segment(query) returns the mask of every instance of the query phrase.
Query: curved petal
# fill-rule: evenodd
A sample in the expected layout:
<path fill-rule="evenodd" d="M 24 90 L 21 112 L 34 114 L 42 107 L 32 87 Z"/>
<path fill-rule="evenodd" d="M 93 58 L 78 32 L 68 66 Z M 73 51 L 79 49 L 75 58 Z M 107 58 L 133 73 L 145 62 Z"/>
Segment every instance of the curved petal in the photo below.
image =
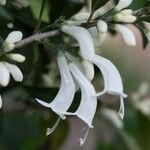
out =
<path fill-rule="evenodd" d="M 73 75 L 77 81 L 81 89 L 81 91 L 82 95 L 80 104 L 78 108 L 75 113 L 65 113 L 68 115 L 76 115 L 82 120 L 91 128 L 93 128 L 92 123 L 96 110 L 97 104 L 96 92 L 93 86 L 86 78 L 77 67 L 74 63 L 70 63 L 72 64 L 69 64 L 69 67 Z"/>
<path fill-rule="evenodd" d="M 23 36 L 22 32 L 20 31 L 14 31 L 12 32 L 7 36 L 6 41 L 11 43 L 15 43 L 21 41 Z"/>
<path fill-rule="evenodd" d="M 72 26 L 74 25 L 70 26 L 65 25 L 61 28 L 63 32 L 71 36 L 76 39 L 79 43 L 80 49 L 80 54 L 84 59 L 88 60 L 92 60 L 93 57 L 95 52 L 94 49 L 93 40 L 90 34 L 87 29 L 83 28 L 84 27 Z"/>
<path fill-rule="evenodd" d="M 100 69 L 104 78 L 104 80 L 105 86 L 103 91 L 97 94 L 97 96 L 100 96 L 106 93 L 113 94 L 111 95 L 116 95 L 120 96 L 120 108 L 118 113 L 121 119 L 123 119 L 124 115 L 124 103 L 123 98 L 124 98 L 128 96 L 123 93 L 123 89 L 122 80 L 120 74 L 117 69 L 110 60 L 109 60 L 97 55 L 96 54 L 93 61 L 96 66 Z"/>
<path fill-rule="evenodd" d="M 0 62 L 0 85 L 3 86 L 7 86 L 9 82 L 10 78 L 10 74 L 8 70 L 5 66 L 4 63 Z"/>
<path fill-rule="evenodd" d="M 37 99 L 39 103 L 46 107 L 50 108 L 63 119 L 65 119 L 64 112 L 66 112 L 69 108 L 72 103 L 75 93 L 75 85 L 69 69 L 68 66 L 66 59 L 63 55 L 57 57 L 58 64 L 60 71 L 61 79 L 61 83 L 60 88 L 54 100 L 50 103 L 43 102 Z"/>
<path fill-rule="evenodd" d="M 123 89 L 122 80 L 120 74 L 118 70 L 113 63 L 109 60 L 105 58 L 98 55 L 95 55 L 94 60 L 93 58 L 93 63 L 100 69 L 104 78 L 105 88 L 104 86 L 104 91 L 105 91 L 110 94 L 118 95 L 122 95 L 124 97 L 127 95 L 123 94 Z"/>
<path fill-rule="evenodd" d="M 116 24 L 115 26 L 115 30 L 121 33 L 126 44 L 130 46 L 135 46 L 136 45 L 136 41 L 135 36 L 133 32 L 134 31 L 132 31 L 128 28 L 122 25 Z"/>
<path fill-rule="evenodd" d="M 21 82 L 23 79 L 23 75 L 20 69 L 18 69 L 20 68 L 15 65 L 8 63 L 5 62 L 5 65 L 6 67 L 9 71 L 12 76 L 16 82 Z"/>

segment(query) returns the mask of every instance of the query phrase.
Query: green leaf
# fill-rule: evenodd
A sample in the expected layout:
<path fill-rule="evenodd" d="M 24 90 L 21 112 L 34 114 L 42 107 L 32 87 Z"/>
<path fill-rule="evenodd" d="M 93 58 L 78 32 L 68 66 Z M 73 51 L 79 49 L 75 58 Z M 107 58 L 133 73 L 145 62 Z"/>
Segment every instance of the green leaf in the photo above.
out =
<path fill-rule="evenodd" d="M 49 0 L 50 6 L 51 8 L 49 16 L 50 16 L 50 21 L 53 22 L 60 17 L 63 16 L 67 19 L 68 19 L 76 13 L 83 7 L 83 3 L 82 3 L 78 0 L 74 1 L 64 0 Z"/>
<path fill-rule="evenodd" d="M 95 10 L 105 5 L 109 0 L 93 0 L 92 2 L 92 6 L 93 10 Z"/>
<path fill-rule="evenodd" d="M 146 35 L 145 29 L 146 31 L 145 25 L 141 22 L 139 20 L 139 23 L 138 21 L 136 25 L 141 33 L 142 38 L 143 42 L 143 48 L 144 50 L 147 46 L 149 41 Z"/>
<path fill-rule="evenodd" d="M 133 0 L 133 1 L 129 8 L 132 8 L 130 9 L 134 10 L 140 9 L 146 6 L 150 5 L 150 1 L 146 0 Z"/>

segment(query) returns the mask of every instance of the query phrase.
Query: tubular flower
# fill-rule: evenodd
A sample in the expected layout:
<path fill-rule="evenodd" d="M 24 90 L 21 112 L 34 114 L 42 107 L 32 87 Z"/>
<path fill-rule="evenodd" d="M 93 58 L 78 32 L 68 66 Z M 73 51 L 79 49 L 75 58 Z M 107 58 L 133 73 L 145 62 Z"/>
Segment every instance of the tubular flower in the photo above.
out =
<path fill-rule="evenodd" d="M 110 60 L 107 59 L 97 55 L 95 55 L 93 62 L 101 71 L 104 78 L 104 82 L 105 86 L 103 91 L 97 94 L 97 96 L 100 96 L 104 94 L 104 93 L 108 93 L 113 95 L 117 95 L 120 96 L 120 108 L 118 113 L 121 119 L 123 119 L 124 115 L 124 107 L 123 98 L 127 97 L 128 96 L 123 93 L 123 87 L 121 77 L 117 69 Z"/>
<path fill-rule="evenodd" d="M 119 11 L 125 8 L 129 7 L 133 0 L 119 0 L 119 1 L 116 7 L 115 8 L 116 11 Z"/>
<path fill-rule="evenodd" d="M 88 35 L 88 31 L 87 30 L 82 28 L 83 27 L 76 27 L 72 26 L 74 27 L 65 27 L 65 32 L 72 36 L 79 42 L 80 50 L 81 51 L 82 51 L 81 56 L 85 59 L 92 63 L 93 63 L 100 69 L 102 73 L 104 78 L 105 86 L 103 91 L 97 94 L 97 96 L 100 96 L 106 93 L 113 94 L 111 95 L 116 95 L 120 96 L 120 106 L 119 115 L 123 120 L 124 112 L 124 107 L 123 98 L 127 96 L 124 94 L 123 93 L 123 87 L 121 77 L 116 67 L 108 60 L 100 56 L 96 55 L 94 51 L 93 51 L 94 47 L 93 43 L 92 38 L 87 38 L 86 35 Z M 83 57 L 87 54 L 89 54 L 92 53 L 92 57 Z M 77 33 L 81 33 L 79 38 L 76 34 Z M 70 28 L 76 29 L 76 32 L 75 32 L 71 29 Z M 84 43 L 80 44 L 80 43 L 85 40 L 82 39 L 86 39 Z M 87 48 L 87 44 L 88 45 L 92 46 L 89 48 Z M 68 31 L 69 29 L 69 33 Z M 90 52 L 91 50 L 92 52 Z M 82 32 L 83 31 L 85 32 Z"/>
<path fill-rule="evenodd" d="M 82 95 L 80 104 L 78 108 L 74 113 L 67 112 L 64 114 L 69 115 L 75 115 L 77 116 L 87 124 L 87 130 L 83 139 L 81 137 L 80 140 L 80 145 L 83 145 L 87 137 L 89 130 L 89 128 L 93 128 L 92 122 L 96 111 L 97 105 L 97 101 L 96 92 L 93 86 L 86 78 L 81 72 L 78 68 L 74 63 L 70 63 L 69 66 L 71 72 L 75 78 L 79 85 L 80 86 Z M 88 109 L 88 113 L 87 111 Z"/>
<path fill-rule="evenodd" d="M 122 36 L 126 44 L 130 46 L 135 46 L 136 45 L 136 41 L 134 33 L 128 28 L 122 25 L 118 24 L 115 25 L 115 30 L 121 33 Z"/>
<path fill-rule="evenodd" d="M 42 101 L 38 99 L 36 99 L 40 104 L 46 107 L 50 108 L 63 119 L 65 119 L 66 118 L 64 114 L 64 112 L 66 112 L 69 108 L 72 103 L 74 97 L 75 91 L 75 85 L 72 77 L 67 64 L 67 61 L 63 54 L 59 55 L 57 58 L 59 68 L 61 77 L 61 83 L 60 88 L 58 92 L 58 93 L 55 98 L 51 103 L 47 103 Z"/>

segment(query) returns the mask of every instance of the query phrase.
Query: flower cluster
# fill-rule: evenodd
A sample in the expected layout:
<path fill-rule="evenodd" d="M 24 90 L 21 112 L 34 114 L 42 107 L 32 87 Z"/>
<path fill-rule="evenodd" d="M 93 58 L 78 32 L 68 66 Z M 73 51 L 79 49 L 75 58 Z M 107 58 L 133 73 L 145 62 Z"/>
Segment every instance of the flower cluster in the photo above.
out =
<path fill-rule="evenodd" d="M 88 134 L 89 128 L 93 128 L 92 122 L 95 115 L 97 104 L 98 97 L 102 96 L 106 93 L 113 95 L 120 96 L 120 108 L 118 113 L 118 117 L 123 120 L 124 116 L 124 103 L 123 99 L 127 97 L 127 95 L 123 93 L 123 87 L 122 80 L 120 74 L 114 64 L 109 60 L 103 57 L 96 54 L 95 49 L 96 44 L 95 39 L 99 39 L 97 43 L 101 44 L 102 40 L 104 40 L 109 28 L 107 23 L 103 20 L 97 20 L 97 26 L 89 29 L 85 29 L 85 28 L 69 24 L 70 25 L 63 25 L 61 28 L 62 32 L 73 38 L 79 46 L 79 59 L 73 56 L 66 52 L 63 53 L 61 52 L 58 54 L 57 59 L 61 77 L 61 83 L 59 91 L 54 99 L 51 103 L 47 103 L 38 99 L 36 99 L 40 104 L 46 107 L 51 108 L 54 112 L 60 116 L 56 123 L 52 128 L 47 130 L 47 135 L 53 132 L 57 125 L 60 119 L 65 119 L 67 115 L 76 116 L 85 122 L 87 126 L 87 131 L 84 137 L 80 139 L 81 146 L 85 141 Z M 136 43 L 135 37 L 132 31 L 123 25 L 120 24 L 116 22 L 131 22 L 136 21 L 136 17 L 132 15 L 132 10 L 129 9 L 121 10 L 127 7 L 131 4 L 132 0 L 120 0 L 117 5 L 114 9 L 116 12 L 115 16 L 113 17 L 116 23 L 114 25 L 114 29 L 122 34 L 122 35 L 127 45 L 134 46 Z M 94 77 L 94 64 L 98 67 L 101 72 L 104 79 L 104 88 L 102 92 L 97 92 L 91 82 Z M 75 112 L 68 112 L 68 108 L 69 109 L 73 101 L 75 93 L 80 87 L 82 93 L 81 100 L 80 104 L 78 108 Z M 89 12 L 80 12 L 71 18 L 75 20 L 82 21 L 87 21 L 90 14 L 90 9 Z M 92 5 L 91 3 L 88 4 Z M 95 16 L 98 17 L 98 15 Z M 125 18 L 125 20 L 122 19 Z"/>
<path fill-rule="evenodd" d="M 111 95 L 115 95 L 120 97 L 120 108 L 118 113 L 118 117 L 123 120 L 124 116 L 124 100 L 122 100 L 128 96 L 123 93 L 123 86 L 121 77 L 119 72 L 113 63 L 109 60 L 103 57 L 96 54 L 95 50 L 95 46 L 99 46 L 105 39 L 109 28 L 108 24 L 103 20 L 98 19 L 96 26 L 88 29 L 83 28 L 78 26 L 72 25 L 72 22 L 69 22 L 69 25 L 63 25 L 61 29 L 64 33 L 72 37 L 76 41 L 79 46 L 79 59 L 73 56 L 66 52 L 62 53 L 62 52 L 58 54 L 57 59 L 61 77 L 61 83 L 59 91 L 55 98 L 51 103 L 47 103 L 38 99 L 36 99 L 40 104 L 46 107 L 51 108 L 54 112 L 60 116 L 60 117 L 52 128 L 47 130 L 47 135 L 51 134 L 54 131 L 58 124 L 60 119 L 65 119 L 67 115 L 74 116 L 78 117 L 85 122 L 87 126 L 86 128 L 86 132 L 83 138 L 80 138 L 80 144 L 82 145 L 85 141 L 89 131 L 89 128 L 93 128 L 92 122 L 96 112 L 97 104 L 98 97 L 100 97 L 106 93 Z M 133 11 L 129 9 L 124 9 L 131 4 L 132 0 L 120 0 L 117 6 L 114 7 L 114 11 L 116 12 L 113 17 L 115 22 L 113 27 L 116 31 L 121 33 L 124 40 L 127 45 L 132 46 L 136 46 L 136 40 L 134 34 L 130 29 L 123 25 L 119 24 L 120 22 L 127 23 L 132 23 L 136 21 L 136 16 L 132 15 Z M 101 72 L 104 79 L 104 89 L 100 92 L 96 92 L 95 88 L 91 83 L 94 77 L 94 64 L 98 67 Z M 75 93 L 80 87 L 82 93 L 81 100 L 80 104 L 77 110 L 73 113 L 68 111 L 73 101 Z M 89 12 L 85 11 L 80 12 L 71 18 L 77 21 L 87 21 L 90 15 L 91 8 Z M 98 18 L 101 14 L 98 9 L 94 18 Z M 91 3 L 88 4 L 92 5 Z M 108 5 L 109 3 L 105 4 Z"/>
<path fill-rule="evenodd" d="M 23 55 L 16 53 L 7 53 L 13 50 L 16 42 L 19 42 L 22 38 L 22 32 L 18 31 L 14 31 L 10 33 L 2 44 L 2 51 L 1 55 L 2 59 L 0 62 L 0 86 L 6 87 L 8 84 L 10 80 L 10 74 L 12 75 L 13 79 L 17 82 L 21 82 L 23 79 L 23 75 L 21 71 L 15 64 L 10 63 L 8 62 L 13 61 L 21 63 L 25 61 L 25 57 Z M 2 100 L 0 95 L 0 109 L 2 106 Z"/>

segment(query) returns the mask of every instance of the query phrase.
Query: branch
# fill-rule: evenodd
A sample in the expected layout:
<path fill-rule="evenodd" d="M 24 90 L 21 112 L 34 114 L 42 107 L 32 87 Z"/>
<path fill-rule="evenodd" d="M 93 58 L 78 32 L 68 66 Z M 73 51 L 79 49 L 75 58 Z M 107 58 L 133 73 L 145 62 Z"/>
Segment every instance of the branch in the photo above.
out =
<path fill-rule="evenodd" d="M 18 42 L 15 46 L 15 49 L 26 46 L 27 45 L 32 43 L 33 42 L 40 42 L 42 39 L 47 38 L 53 37 L 58 35 L 62 32 L 59 30 L 54 30 L 52 31 L 51 31 L 43 33 L 38 33 L 27 38 L 22 40 L 23 41 Z"/>

